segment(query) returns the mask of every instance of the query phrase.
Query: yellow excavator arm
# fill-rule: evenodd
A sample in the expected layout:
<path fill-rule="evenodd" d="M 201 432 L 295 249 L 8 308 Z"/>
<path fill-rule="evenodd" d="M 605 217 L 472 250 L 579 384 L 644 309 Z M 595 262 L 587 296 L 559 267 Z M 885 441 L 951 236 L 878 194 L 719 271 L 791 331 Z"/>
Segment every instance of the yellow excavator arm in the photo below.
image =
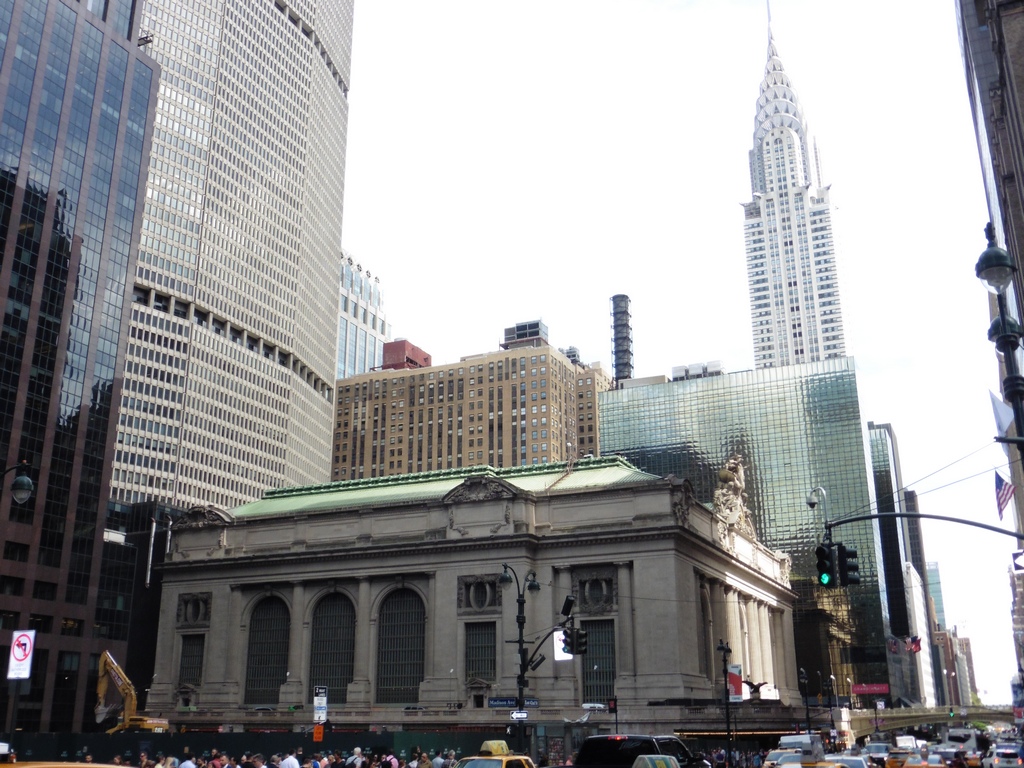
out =
<path fill-rule="evenodd" d="M 112 733 L 128 728 L 129 723 L 135 720 L 135 713 L 137 706 L 134 686 L 114 659 L 109 650 L 105 650 L 99 657 L 99 678 L 96 682 L 96 723 L 102 723 L 116 706 L 116 702 L 106 700 L 106 694 L 112 682 L 124 701 L 121 716 L 121 722 L 107 732 Z"/>

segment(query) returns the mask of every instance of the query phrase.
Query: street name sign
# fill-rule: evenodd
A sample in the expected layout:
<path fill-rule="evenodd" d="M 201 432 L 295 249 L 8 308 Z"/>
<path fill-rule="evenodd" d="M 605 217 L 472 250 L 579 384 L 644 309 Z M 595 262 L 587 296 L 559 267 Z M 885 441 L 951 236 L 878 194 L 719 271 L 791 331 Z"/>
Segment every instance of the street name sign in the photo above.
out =
<path fill-rule="evenodd" d="M 489 697 L 487 700 L 487 706 L 490 708 L 500 708 L 498 709 L 512 708 L 516 706 L 516 697 Z M 526 708 L 535 708 L 539 707 L 539 698 L 524 697 L 524 703 Z"/>

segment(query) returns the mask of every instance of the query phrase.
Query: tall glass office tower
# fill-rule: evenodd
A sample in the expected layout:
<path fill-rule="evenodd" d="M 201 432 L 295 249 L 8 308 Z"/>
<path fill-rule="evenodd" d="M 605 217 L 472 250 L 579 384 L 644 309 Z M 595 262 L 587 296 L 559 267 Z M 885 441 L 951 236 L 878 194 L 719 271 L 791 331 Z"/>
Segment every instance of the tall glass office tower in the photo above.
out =
<path fill-rule="evenodd" d="M 61 0 L 0 0 L 0 291 L 6 297 L 0 343 L 0 452 L 6 469 L 23 461 L 36 489 L 26 503 L 15 502 L 6 473 L 0 499 L 4 543 L 0 571 L 0 634 L 8 644 L 14 630 L 36 630 L 32 676 L 17 712 L 17 729 L 63 731 L 94 727 L 95 669 L 103 649 L 121 656 L 126 646 L 131 574 L 124 579 L 105 542 L 109 466 L 127 329 L 124 318 L 146 190 L 144 184 L 159 71 L 137 40 L 134 0 L 65 3 Z M 4 723 L 10 723 L 7 685 L 0 692 Z"/>
<path fill-rule="evenodd" d="M 755 367 L 766 368 L 845 356 L 845 343 L 837 274 L 829 187 L 822 184 L 820 161 L 816 146 L 811 140 L 801 105 L 779 57 L 769 29 L 768 57 L 758 99 L 750 164 L 752 201 L 744 205 L 744 226 Z"/>
<path fill-rule="evenodd" d="M 229 508 L 255 499 L 268 487 L 324 482 L 329 478 L 341 260 L 341 232 L 353 12 L 353 0 L 312 0 L 300 3 L 242 0 L 183 4 L 174 0 L 148 0 L 141 9 L 141 27 L 152 40 L 148 48 L 163 68 L 130 322 L 130 333 L 111 492 L 118 501 L 132 503 L 154 501 L 180 507 L 203 503 Z"/>
<path fill-rule="evenodd" d="M 345 253 L 342 267 L 339 306 L 336 378 L 340 380 L 381 368 L 383 364 L 384 343 L 389 341 L 391 330 L 386 321 L 379 279 L 354 259 L 351 254 Z"/>
<path fill-rule="evenodd" d="M 889 615 L 889 631 L 894 638 L 887 645 L 893 702 L 901 699 L 906 703 L 920 704 L 934 696 L 935 682 L 932 678 L 931 660 L 934 652 L 926 607 L 929 575 L 926 571 L 921 519 L 896 517 L 903 514 L 917 512 L 917 495 L 905 489 L 896 437 L 891 425 L 868 422 L 868 430 L 872 477 L 875 495 L 882 571 L 879 575 L 881 594 Z M 917 652 L 908 650 L 904 640 L 912 636 L 919 636 L 925 648 Z M 919 603 L 921 607 L 920 616 L 914 613 Z"/>
<path fill-rule="evenodd" d="M 889 683 L 886 642 L 889 613 L 879 594 L 880 547 L 874 526 L 868 521 L 836 527 L 834 538 L 859 549 L 861 585 L 829 589 L 817 586 L 815 549 L 825 533 L 825 514 L 833 521 L 872 511 L 874 502 L 868 475 L 867 440 L 861 419 L 853 358 L 844 358 L 664 383 L 631 385 L 599 394 L 601 455 L 621 454 L 645 471 L 664 476 L 670 474 L 690 480 L 699 501 L 711 505 L 720 470 L 734 453 L 744 457 L 747 504 L 753 515 L 758 536 L 768 546 L 789 553 L 793 560 L 791 582 L 799 596 L 795 613 L 797 665 L 843 682 L 848 676 L 855 683 Z M 809 491 L 817 486 L 826 490 L 826 503 L 810 509 L 805 501 Z M 811 681 L 810 694 L 816 694 L 817 678 Z"/>

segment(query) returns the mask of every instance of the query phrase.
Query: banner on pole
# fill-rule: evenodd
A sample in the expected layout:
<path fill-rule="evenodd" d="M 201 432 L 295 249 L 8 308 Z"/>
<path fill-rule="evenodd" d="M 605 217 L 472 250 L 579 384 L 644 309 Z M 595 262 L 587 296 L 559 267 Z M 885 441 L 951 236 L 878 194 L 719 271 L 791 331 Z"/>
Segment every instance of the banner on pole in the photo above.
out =
<path fill-rule="evenodd" d="M 741 665 L 737 664 L 730 664 L 728 667 L 728 682 L 729 698 L 730 702 L 743 702 L 743 687 Z"/>

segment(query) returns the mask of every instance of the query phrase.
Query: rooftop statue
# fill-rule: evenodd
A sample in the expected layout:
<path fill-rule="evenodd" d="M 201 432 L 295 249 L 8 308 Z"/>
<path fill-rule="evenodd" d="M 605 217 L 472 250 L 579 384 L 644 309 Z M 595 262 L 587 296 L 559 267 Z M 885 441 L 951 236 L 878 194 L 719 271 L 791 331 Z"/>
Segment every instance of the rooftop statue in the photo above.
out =
<path fill-rule="evenodd" d="M 719 482 L 714 494 L 713 503 L 715 513 L 727 526 L 736 528 L 740 532 L 756 537 L 756 532 L 753 526 L 750 511 L 746 506 L 746 500 L 743 458 L 740 454 L 733 454 L 719 472 Z"/>

